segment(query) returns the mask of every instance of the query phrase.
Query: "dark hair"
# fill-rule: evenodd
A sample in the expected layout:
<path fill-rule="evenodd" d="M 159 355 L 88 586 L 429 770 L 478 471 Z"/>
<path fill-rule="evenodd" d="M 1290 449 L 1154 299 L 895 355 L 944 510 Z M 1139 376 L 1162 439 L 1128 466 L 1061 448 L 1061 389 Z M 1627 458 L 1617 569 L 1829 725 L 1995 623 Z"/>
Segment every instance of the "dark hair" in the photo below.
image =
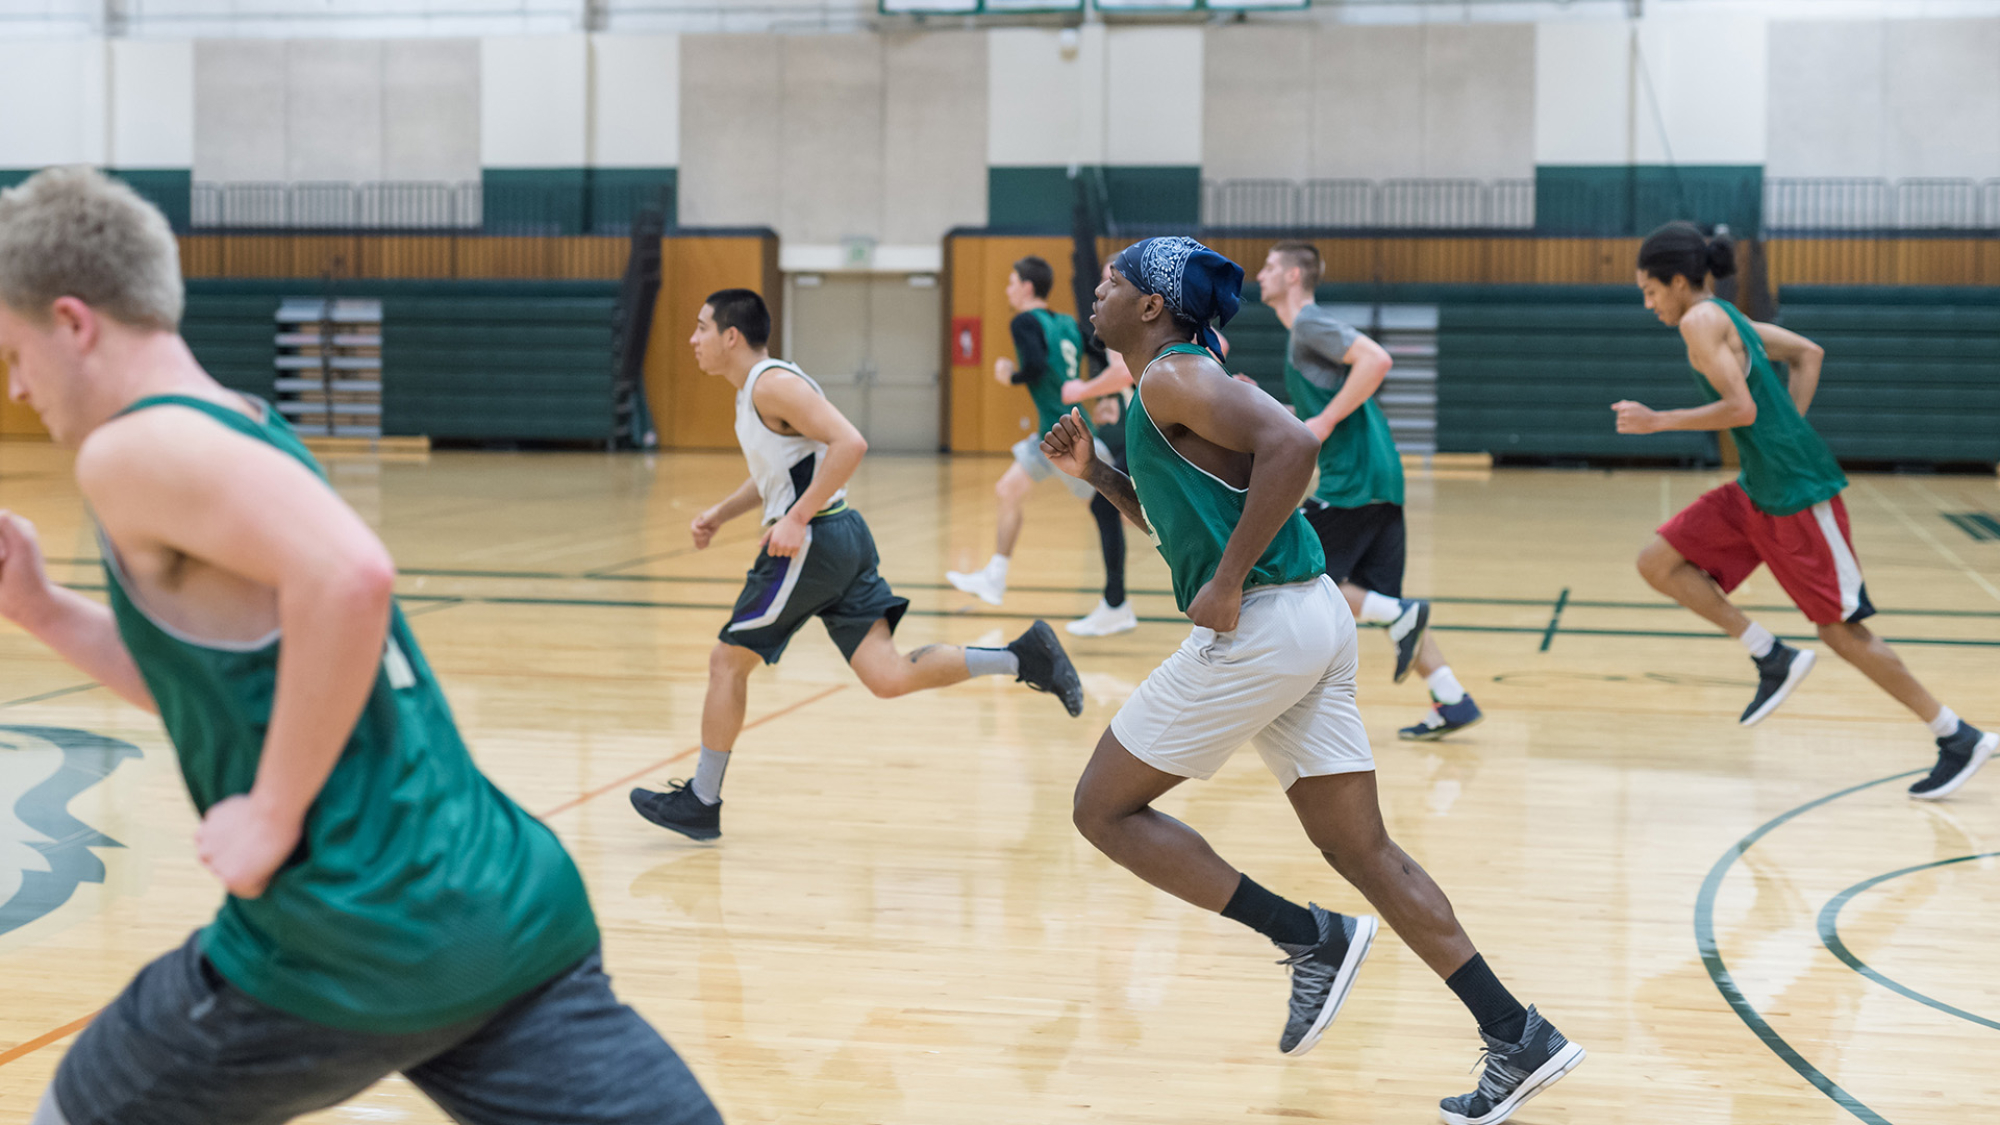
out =
<path fill-rule="evenodd" d="M 1309 293 L 1316 288 L 1323 274 L 1323 262 L 1319 251 L 1312 243 L 1300 241 L 1284 241 L 1272 246 L 1272 252 L 1280 254 L 1289 265 L 1300 269 L 1302 283 Z"/>
<path fill-rule="evenodd" d="M 1013 272 L 1022 280 L 1029 283 L 1038 299 L 1047 299 L 1052 289 L 1054 281 L 1054 273 L 1048 262 L 1039 256 L 1027 256 L 1013 263 Z"/>
<path fill-rule="evenodd" d="M 1692 223 L 1679 221 L 1660 226 L 1645 239 L 1638 253 L 1638 268 L 1662 283 L 1670 283 L 1674 276 L 1685 276 L 1693 287 L 1700 288 L 1710 274 L 1717 279 L 1729 277 L 1735 272 L 1733 245 L 1725 234 L 1709 239 Z"/>
<path fill-rule="evenodd" d="M 771 319 L 767 306 L 759 294 L 749 289 L 735 288 L 717 291 L 709 296 L 705 302 L 710 308 L 719 334 L 733 328 L 738 330 L 747 345 L 753 348 L 767 347 L 771 332 Z"/>

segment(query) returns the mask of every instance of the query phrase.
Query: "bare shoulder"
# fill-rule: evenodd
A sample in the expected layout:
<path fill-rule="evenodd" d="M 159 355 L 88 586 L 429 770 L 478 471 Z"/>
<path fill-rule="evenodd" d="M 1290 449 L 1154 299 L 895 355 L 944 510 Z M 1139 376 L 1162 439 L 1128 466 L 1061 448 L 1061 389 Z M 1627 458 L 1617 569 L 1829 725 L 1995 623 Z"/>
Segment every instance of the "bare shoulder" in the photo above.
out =
<path fill-rule="evenodd" d="M 290 455 L 240 433 L 190 408 L 161 406 L 113 419 L 94 430 L 80 446 L 74 466 L 79 487 L 97 509 L 152 504 L 194 489 L 213 489 L 234 481 L 257 480 L 273 484 L 297 478 L 317 479 Z"/>
<path fill-rule="evenodd" d="M 1713 301 L 1704 300 L 1689 309 L 1680 320 L 1679 329 L 1684 339 L 1689 343 L 1708 342 L 1719 339 L 1733 327 L 1729 318 Z"/>

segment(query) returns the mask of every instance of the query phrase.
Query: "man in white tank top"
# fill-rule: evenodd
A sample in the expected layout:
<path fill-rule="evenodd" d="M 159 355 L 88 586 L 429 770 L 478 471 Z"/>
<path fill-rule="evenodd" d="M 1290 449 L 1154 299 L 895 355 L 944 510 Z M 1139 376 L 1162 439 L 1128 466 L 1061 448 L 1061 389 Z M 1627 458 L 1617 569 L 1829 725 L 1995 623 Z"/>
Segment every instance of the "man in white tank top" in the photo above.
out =
<path fill-rule="evenodd" d="M 909 606 L 877 573 L 879 558 L 867 524 L 845 501 L 845 486 L 866 451 L 867 442 L 803 370 L 768 356 L 771 319 L 762 297 L 747 289 L 729 289 L 712 294 L 699 313 L 691 343 L 702 371 L 726 378 L 737 388 L 735 431 L 751 472 L 742 485 L 690 523 L 695 547 L 705 549 L 726 522 L 756 509 L 763 514 L 762 548 L 710 658 L 699 764 L 691 781 L 672 781 L 667 791 L 632 790 L 632 805 L 647 820 L 698 840 L 719 837 L 720 788 L 731 752 L 745 721 L 748 677 L 761 664 L 777 664 L 791 637 L 816 615 L 863 684 L 885 699 L 985 675 L 1009 675 L 1033 689 L 1057 695 L 1071 717 L 1082 713 L 1081 681 L 1050 627 L 1040 620 L 1004 649 L 928 644 L 906 655 L 897 650 L 891 634 Z"/>

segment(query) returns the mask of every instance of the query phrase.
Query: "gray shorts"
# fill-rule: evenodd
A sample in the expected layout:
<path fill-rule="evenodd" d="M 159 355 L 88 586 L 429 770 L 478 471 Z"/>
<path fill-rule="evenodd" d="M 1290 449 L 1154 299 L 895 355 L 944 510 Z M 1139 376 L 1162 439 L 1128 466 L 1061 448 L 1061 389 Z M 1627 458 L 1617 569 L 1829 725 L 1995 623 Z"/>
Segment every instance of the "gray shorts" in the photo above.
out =
<path fill-rule="evenodd" d="M 1065 488 L 1079 499 L 1089 501 L 1097 495 L 1095 488 L 1087 482 L 1067 474 L 1054 465 L 1040 449 L 1041 437 L 1032 435 L 1011 446 L 1014 459 L 1031 481 L 1038 482 L 1053 477 L 1061 481 Z M 1093 437 L 1096 456 L 1107 464 L 1114 464 L 1111 452 L 1101 439 Z"/>
<path fill-rule="evenodd" d="M 149 964 L 83 1032 L 62 1062 L 51 1089 L 62 1120 L 71 1125 L 271 1125 L 350 1099 L 390 1072 L 401 1072 L 456 1121 L 470 1125 L 720 1125 L 721 1118 L 691 1072 L 653 1028 L 613 995 L 598 952 L 487 1017 L 418 1033 L 387 1035 L 341 1031 L 269 1008 L 226 982 L 201 955 L 198 932 L 185 945 Z M 47 1101 L 35 1125 L 52 1119 Z"/>

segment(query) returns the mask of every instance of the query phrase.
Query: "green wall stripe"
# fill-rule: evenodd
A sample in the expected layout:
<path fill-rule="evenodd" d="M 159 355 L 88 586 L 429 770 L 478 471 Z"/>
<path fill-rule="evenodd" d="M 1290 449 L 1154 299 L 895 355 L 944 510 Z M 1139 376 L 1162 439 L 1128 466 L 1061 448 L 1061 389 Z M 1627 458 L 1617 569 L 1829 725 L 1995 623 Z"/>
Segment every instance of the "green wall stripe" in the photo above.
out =
<path fill-rule="evenodd" d="M 1549 165 L 1536 167 L 1535 229 L 1538 234 L 1562 236 L 1624 237 L 1642 236 L 1663 223 L 1681 218 L 1703 224 L 1726 223 L 1739 237 L 1755 234 L 1761 230 L 1763 169 L 1760 165 L 1618 165 L 1578 166 Z"/>
<path fill-rule="evenodd" d="M 1200 166 L 1090 166 L 1080 169 L 1081 174 L 1100 178 L 1110 223 L 1123 227 L 1156 225 L 1191 226 L 1200 223 L 1201 173 Z M 1067 166 L 997 166 L 988 168 L 988 228 L 1066 234 L 1071 228 L 1074 195 Z"/>

